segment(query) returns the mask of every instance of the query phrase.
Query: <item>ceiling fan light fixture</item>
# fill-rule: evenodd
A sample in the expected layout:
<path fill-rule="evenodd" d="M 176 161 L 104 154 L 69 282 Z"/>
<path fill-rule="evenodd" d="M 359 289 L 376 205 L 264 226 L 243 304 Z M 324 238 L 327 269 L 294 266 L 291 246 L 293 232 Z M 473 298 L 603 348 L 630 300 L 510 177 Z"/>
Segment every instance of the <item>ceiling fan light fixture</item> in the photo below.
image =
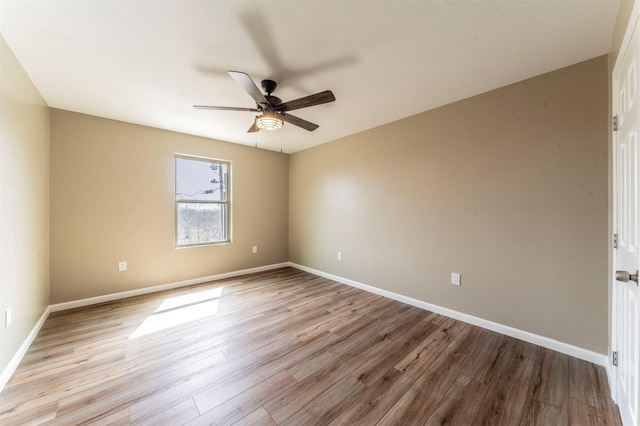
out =
<path fill-rule="evenodd" d="M 278 83 L 272 80 L 263 80 L 262 85 L 266 95 L 261 92 L 248 74 L 236 71 L 229 71 L 229 75 L 243 88 L 256 103 L 256 108 L 229 107 L 225 106 L 193 105 L 197 109 L 232 111 L 249 111 L 263 114 L 254 118 L 254 122 L 247 132 L 252 133 L 262 130 L 278 130 L 284 125 L 284 121 L 290 124 L 312 132 L 317 129 L 318 125 L 290 114 L 289 111 L 296 110 L 335 101 L 335 96 L 331 91 L 327 90 L 283 103 L 279 98 L 272 95 Z"/>
<path fill-rule="evenodd" d="M 260 116 L 256 117 L 256 124 L 259 129 L 264 130 L 277 130 L 283 127 L 284 122 L 282 118 L 278 116 L 275 112 L 270 111 L 266 111 Z"/>

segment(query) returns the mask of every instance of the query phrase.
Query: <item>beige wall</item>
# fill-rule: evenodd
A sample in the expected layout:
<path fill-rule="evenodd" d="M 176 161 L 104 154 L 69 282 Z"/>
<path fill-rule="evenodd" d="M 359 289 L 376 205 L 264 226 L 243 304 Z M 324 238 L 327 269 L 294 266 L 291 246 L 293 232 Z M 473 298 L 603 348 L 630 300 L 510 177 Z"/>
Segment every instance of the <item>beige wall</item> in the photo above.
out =
<path fill-rule="evenodd" d="M 288 155 L 64 111 L 53 109 L 51 115 L 51 297 L 53 304 L 282 262 L 288 261 Z M 182 249 L 174 249 L 174 157 L 178 153 L 232 161 L 232 244 Z M 118 261 L 128 261 L 128 272 L 118 272 Z M 258 245 L 258 253 L 253 255 L 250 248 Z"/>
<path fill-rule="evenodd" d="M 290 162 L 290 261 L 306 266 L 601 353 L 607 351 L 607 165 L 607 57 L 604 56 L 291 155 Z M 449 285 L 451 272 L 462 273 L 462 287 Z M 343 261 L 335 259 L 338 250 L 343 251 Z"/>
<path fill-rule="evenodd" d="M 0 35 L 0 372 L 4 371 L 44 311 L 49 300 L 49 109 L 2 37 Z M 8 329 L 4 325 L 4 312 L 9 306 L 13 312 L 13 323 Z"/>

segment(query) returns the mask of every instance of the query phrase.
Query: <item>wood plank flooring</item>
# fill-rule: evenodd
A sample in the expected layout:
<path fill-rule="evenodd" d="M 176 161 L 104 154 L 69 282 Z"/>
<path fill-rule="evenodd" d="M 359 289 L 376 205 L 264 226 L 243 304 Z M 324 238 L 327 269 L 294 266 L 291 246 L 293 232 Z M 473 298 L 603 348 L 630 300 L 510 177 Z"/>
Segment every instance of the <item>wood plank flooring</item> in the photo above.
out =
<path fill-rule="evenodd" d="M 571 357 L 290 268 L 271 271 L 51 314 L 0 398 L 0 424 L 107 425 L 465 425 L 621 425 L 617 409 L 612 403 L 604 368 Z"/>

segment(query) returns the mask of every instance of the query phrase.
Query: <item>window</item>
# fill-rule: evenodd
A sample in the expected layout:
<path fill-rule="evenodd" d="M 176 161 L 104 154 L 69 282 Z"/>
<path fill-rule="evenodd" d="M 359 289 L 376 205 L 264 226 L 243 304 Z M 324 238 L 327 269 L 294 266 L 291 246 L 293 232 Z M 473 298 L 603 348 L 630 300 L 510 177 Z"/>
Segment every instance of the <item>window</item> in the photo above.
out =
<path fill-rule="evenodd" d="M 176 214 L 176 247 L 182 247 L 230 242 L 229 221 L 229 180 L 230 162 L 194 157 L 176 156 L 175 162 L 176 178 L 175 194 Z"/>

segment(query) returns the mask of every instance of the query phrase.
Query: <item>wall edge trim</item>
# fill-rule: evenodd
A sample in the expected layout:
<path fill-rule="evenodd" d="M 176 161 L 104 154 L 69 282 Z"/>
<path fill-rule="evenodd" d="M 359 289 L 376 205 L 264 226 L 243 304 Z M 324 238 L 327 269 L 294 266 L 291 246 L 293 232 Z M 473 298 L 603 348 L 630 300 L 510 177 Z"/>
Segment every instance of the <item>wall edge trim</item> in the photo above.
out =
<path fill-rule="evenodd" d="M 0 393 L 9 381 L 31 345 L 37 336 L 49 315 L 51 311 L 50 306 L 47 306 L 26 338 L 12 358 L 10 362 L 0 374 Z"/>
<path fill-rule="evenodd" d="M 50 305 L 51 312 L 55 312 L 107 302 L 142 295 L 198 284 L 260 272 L 276 269 L 289 266 L 287 262 L 268 265 L 240 270 L 191 279 L 168 283 L 132 290 L 110 294 Z"/>
<path fill-rule="evenodd" d="M 372 286 L 291 262 L 289 262 L 289 266 L 316 275 L 372 293 L 433 312 L 511 337 L 543 347 L 602 366 L 608 371 L 609 358 L 605 355 L 586 349 L 529 332 L 450 309 Z"/>
<path fill-rule="evenodd" d="M 0 374 L 0 393 L 3 390 L 36 337 L 51 312 L 55 312 L 146 294 L 213 281 L 281 268 L 287 266 L 319 276 L 375 294 L 490 330 L 534 344 L 602 366 L 606 369 L 608 378 L 610 379 L 610 369 L 608 356 L 546 337 L 463 313 L 406 296 L 395 293 L 292 262 L 285 262 L 218 274 L 117 293 L 51 305 L 47 306 L 27 337 L 7 366 Z"/>

